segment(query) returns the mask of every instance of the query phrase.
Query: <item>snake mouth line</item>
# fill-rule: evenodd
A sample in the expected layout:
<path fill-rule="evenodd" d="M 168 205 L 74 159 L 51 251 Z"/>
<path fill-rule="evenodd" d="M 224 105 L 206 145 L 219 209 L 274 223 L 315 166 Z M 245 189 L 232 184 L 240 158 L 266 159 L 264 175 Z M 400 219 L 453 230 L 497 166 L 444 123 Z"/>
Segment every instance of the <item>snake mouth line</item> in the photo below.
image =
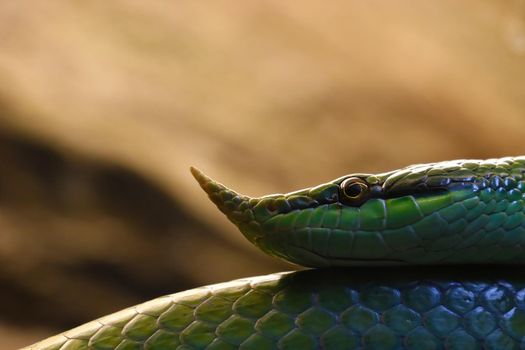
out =
<path fill-rule="evenodd" d="M 311 258 L 317 262 L 322 262 L 322 265 L 327 266 L 342 266 L 350 264 L 354 266 L 361 266 L 359 265 L 368 266 L 394 266 L 409 265 L 409 263 L 403 260 L 395 259 L 374 259 L 376 258 L 364 259 L 362 258 L 358 259 L 342 257 L 329 257 L 325 255 L 317 253 L 311 251 L 301 247 L 294 244 L 289 244 L 289 247 L 293 248 L 293 250 L 298 251 L 303 255 Z M 287 253 L 291 253 L 289 248 Z M 289 254 L 292 256 L 294 254 Z"/>

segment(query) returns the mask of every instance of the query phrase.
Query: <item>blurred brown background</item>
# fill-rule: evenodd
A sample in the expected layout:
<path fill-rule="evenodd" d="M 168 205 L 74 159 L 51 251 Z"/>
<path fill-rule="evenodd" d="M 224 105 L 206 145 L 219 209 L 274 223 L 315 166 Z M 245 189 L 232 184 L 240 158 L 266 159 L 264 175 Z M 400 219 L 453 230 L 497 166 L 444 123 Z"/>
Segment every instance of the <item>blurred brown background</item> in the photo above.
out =
<path fill-rule="evenodd" d="M 211 204 L 188 173 L 192 164 L 240 192 L 255 195 L 299 189 L 352 172 L 377 172 L 413 163 L 459 158 L 481 158 L 525 154 L 525 1 L 312 1 L 306 2 L 260 1 L 110 1 L 97 0 L 85 2 L 57 1 L 1 1 L 0 11 L 0 349 L 15 348 L 102 315 L 149 298 L 208 283 L 293 268 L 256 252 Z"/>

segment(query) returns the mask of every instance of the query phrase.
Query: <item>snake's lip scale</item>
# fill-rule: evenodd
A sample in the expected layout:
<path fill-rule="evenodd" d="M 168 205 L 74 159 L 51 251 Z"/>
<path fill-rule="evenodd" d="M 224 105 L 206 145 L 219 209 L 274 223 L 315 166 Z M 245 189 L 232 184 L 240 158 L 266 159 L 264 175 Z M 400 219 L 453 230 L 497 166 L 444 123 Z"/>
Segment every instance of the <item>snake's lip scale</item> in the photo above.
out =
<path fill-rule="evenodd" d="M 360 259 L 356 259 L 333 256 L 329 257 L 319 253 L 315 253 L 304 248 L 291 243 L 289 248 L 299 250 L 303 254 L 309 254 L 313 256 L 320 263 L 315 266 L 310 267 L 334 267 L 347 265 L 351 264 L 353 266 L 406 266 L 410 264 L 405 261 L 393 259 L 383 258 L 372 258 L 368 259 L 364 258 Z"/>

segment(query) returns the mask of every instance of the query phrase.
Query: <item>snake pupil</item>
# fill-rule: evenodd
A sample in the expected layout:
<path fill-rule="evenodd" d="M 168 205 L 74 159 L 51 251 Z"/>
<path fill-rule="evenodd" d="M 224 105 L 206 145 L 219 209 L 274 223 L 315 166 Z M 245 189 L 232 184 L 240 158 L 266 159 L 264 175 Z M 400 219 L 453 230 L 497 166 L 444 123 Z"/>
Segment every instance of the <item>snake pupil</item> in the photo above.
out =
<path fill-rule="evenodd" d="M 355 177 L 346 179 L 341 185 L 341 188 L 344 195 L 347 199 L 353 202 L 357 200 L 361 200 L 365 196 L 368 191 L 368 186 L 362 179 Z"/>
<path fill-rule="evenodd" d="M 351 185 L 346 187 L 345 190 L 346 195 L 353 198 L 356 197 L 357 197 L 361 194 L 362 190 L 362 188 L 360 184 L 351 184 Z"/>

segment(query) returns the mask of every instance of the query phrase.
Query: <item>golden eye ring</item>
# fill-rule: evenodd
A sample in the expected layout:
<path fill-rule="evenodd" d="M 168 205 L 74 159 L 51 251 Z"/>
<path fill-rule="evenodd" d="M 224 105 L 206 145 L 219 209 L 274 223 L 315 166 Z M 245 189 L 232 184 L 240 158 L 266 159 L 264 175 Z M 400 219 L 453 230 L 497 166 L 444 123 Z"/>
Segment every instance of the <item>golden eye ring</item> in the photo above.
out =
<path fill-rule="evenodd" d="M 369 193 L 369 189 L 368 185 L 365 181 L 360 178 L 356 177 L 351 177 L 346 179 L 342 182 L 340 186 L 343 197 L 350 201 L 354 202 L 359 201 L 366 197 Z"/>

